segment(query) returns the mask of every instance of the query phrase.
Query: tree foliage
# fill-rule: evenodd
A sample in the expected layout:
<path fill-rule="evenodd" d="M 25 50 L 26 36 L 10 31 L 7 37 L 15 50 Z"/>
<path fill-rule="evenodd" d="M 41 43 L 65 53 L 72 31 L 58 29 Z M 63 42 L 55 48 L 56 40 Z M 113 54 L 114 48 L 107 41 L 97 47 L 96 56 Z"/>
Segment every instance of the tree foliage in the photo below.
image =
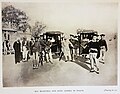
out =
<path fill-rule="evenodd" d="M 10 23 L 10 28 L 13 28 L 14 27 L 18 29 L 19 30 L 25 31 L 27 29 L 28 25 L 28 17 L 25 12 L 18 9 L 17 9 L 11 5 L 10 6 L 6 6 L 6 7 L 2 9 L 2 19 L 3 27 L 8 26 Z"/>
<path fill-rule="evenodd" d="M 32 36 L 35 37 L 39 37 L 39 35 L 43 32 L 46 27 L 47 26 L 43 24 L 38 21 L 36 23 L 35 21 L 35 26 L 33 26 L 32 31 Z"/>

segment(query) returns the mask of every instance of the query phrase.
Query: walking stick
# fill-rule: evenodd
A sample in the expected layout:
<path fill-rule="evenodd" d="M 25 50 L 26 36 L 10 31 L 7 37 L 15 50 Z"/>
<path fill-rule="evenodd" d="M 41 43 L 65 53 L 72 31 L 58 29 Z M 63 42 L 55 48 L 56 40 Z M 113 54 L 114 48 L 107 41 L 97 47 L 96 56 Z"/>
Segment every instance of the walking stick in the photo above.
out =
<path fill-rule="evenodd" d="M 62 52 L 61 51 L 59 61 L 63 58 L 61 57 L 65 54 Z"/>

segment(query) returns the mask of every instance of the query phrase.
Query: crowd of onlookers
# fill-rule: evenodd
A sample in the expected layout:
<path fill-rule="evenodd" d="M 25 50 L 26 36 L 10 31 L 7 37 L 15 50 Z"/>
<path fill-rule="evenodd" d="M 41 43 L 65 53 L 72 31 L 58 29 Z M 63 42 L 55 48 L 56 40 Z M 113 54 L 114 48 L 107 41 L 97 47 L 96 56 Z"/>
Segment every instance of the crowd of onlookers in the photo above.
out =
<path fill-rule="evenodd" d="M 82 53 L 83 55 L 86 54 L 89 56 L 88 60 L 85 62 L 89 62 L 91 66 L 90 71 L 91 72 L 95 72 L 99 74 L 99 69 L 98 65 L 99 63 L 97 62 L 102 62 L 104 65 L 105 61 L 105 52 L 108 50 L 107 45 L 105 38 L 105 34 L 101 34 L 99 39 L 99 35 L 95 34 L 94 33 L 91 40 L 86 38 L 85 40 L 88 42 L 83 45 L 82 44 L 78 44 L 78 38 L 74 38 L 74 37 L 70 35 L 70 38 L 67 38 L 64 34 L 61 41 L 61 50 L 59 54 L 59 62 L 64 56 L 65 58 L 65 62 L 69 61 L 73 62 L 78 58 L 77 51 L 77 49 L 80 47 L 75 46 L 76 44 L 82 47 Z M 25 37 L 21 38 L 19 38 L 14 42 L 13 46 L 15 53 L 15 64 L 22 62 L 26 62 L 27 61 L 31 58 L 33 63 L 33 68 L 36 69 L 40 66 L 39 65 L 40 63 L 43 67 L 43 63 L 46 62 L 48 63 L 49 61 L 52 65 L 54 63 L 53 60 L 53 56 L 52 58 L 53 52 L 52 54 L 51 47 L 53 46 L 53 42 L 55 42 L 55 39 L 52 37 L 50 38 L 46 41 L 42 39 L 40 38 L 42 37 L 32 37 L 31 40 L 27 40 L 27 38 Z"/>

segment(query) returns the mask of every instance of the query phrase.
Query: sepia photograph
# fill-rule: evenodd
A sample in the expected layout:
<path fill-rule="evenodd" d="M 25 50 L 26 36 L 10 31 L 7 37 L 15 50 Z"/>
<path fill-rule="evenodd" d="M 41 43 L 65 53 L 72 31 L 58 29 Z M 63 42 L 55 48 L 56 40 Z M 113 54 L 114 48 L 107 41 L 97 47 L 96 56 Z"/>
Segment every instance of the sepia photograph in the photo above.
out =
<path fill-rule="evenodd" d="M 1 2 L 1 15 L 2 25 L 1 23 L 2 31 L 2 79 L 3 87 L 30 87 L 53 86 L 118 86 L 118 52 L 117 48 L 118 44 L 118 3 L 113 2 L 109 3 L 88 3 L 66 2 L 7 2 Z"/>

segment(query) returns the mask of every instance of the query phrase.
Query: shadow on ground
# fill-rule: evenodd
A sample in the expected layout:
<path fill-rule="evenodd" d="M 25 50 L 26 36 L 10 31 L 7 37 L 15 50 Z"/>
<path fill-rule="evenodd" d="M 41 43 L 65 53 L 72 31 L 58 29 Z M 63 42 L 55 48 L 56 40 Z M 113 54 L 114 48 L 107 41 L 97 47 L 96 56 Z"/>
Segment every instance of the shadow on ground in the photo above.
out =
<path fill-rule="evenodd" d="M 79 56 L 78 55 L 77 59 L 74 59 L 76 60 L 72 62 L 78 65 L 87 70 L 90 70 L 89 66 L 88 68 L 88 63 L 89 65 L 91 64 L 85 61 L 88 60 L 83 57 Z M 57 55 L 53 55 L 53 59 L 56 59 L 60 57 Z M 62 60 L 65 61 L 65 58 L 64 55 L 60 61 Z"/>

